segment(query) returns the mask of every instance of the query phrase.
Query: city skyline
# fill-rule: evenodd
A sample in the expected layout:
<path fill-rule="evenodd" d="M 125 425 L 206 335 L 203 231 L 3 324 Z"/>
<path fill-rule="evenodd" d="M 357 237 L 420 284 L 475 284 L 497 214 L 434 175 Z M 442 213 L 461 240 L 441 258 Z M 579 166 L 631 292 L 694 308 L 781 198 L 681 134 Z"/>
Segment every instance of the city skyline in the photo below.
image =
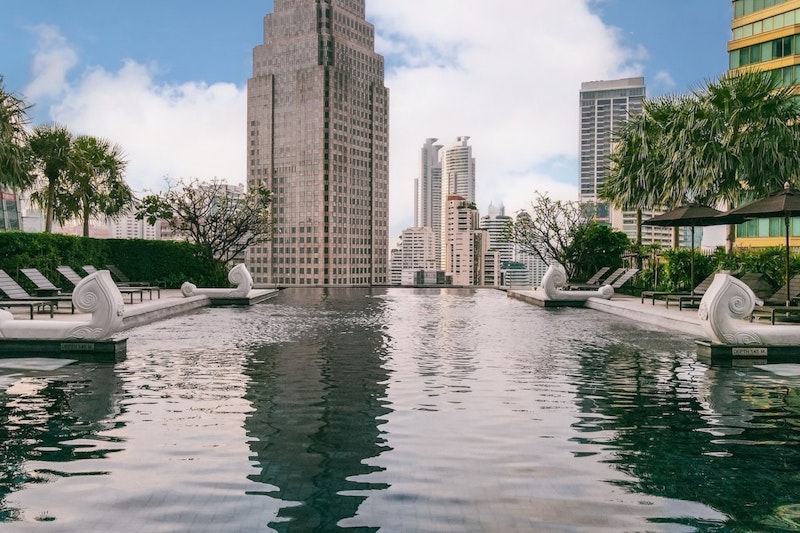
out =
<path fill-rule="evenodd" d="M 537 189 L 563 199 L 578 199 L 578 95 L 581 82 L 644 75 L 649 96 L 687 91 L 726 72 L 732 8 L 729 0 L 646 2 L 635 0 L 575 0 L 555 6 L 520 1 L 500 11 L 481 1 L 439 2 L 367 0 L 367 17 L 376 27 L 376 51 L 386 57 L 386 84 L 390 92 L 390 244 L 413 222 L 413 180 L 419 177 L 419 145 L 431 135 L 447 146 L 459 136 L 470 136 L 478 166 L 475 200 L 482 211 L 491 202 L 503 202 L 509 214 L 529 205 Z M 241 0 L 225 6 L 209 1 L 121 4 L 85 0 L 80 11 L 55 0 L 8 5 L 0 22 L 0 71 L 6 87 L 36 105 L 32 113 L 34 124 L 57 120 L 75 131 L 109 138 L 123 145 L 130 160 L 128 180 L 136 190 L 163 188 L 163 177 L 223 178 L 234 184 L 245 182 L 245 84 L 251 74 L 252 48 L 262 39 L 262 18 L 272 12 L 272 1 Z"/>

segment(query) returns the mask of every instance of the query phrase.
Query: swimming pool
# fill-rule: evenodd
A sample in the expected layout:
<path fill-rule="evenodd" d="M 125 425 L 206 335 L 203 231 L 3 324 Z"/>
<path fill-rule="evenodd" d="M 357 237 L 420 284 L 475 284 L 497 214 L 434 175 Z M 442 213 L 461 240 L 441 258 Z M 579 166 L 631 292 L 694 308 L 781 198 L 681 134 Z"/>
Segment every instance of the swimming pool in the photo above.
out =
<path fill-rule="evenodd" d="M 719 367 L 697 360 L 692 337 L 643 327 L 590 309 L 540 309 L 491 290 L 391 289 L 287 289 L 265 303 L 249 308 L 210 308 L 128 331 L 128 358 L 117 364 L 78 363 L 51 370 L 0 370 L 0 447 L 0 526 L 19 531 L 330 531 L 700 531 L 800 529 L 800 489 L 797 482 L 800 459 L 800 377 L 783 377 L 752 367 Z"/>

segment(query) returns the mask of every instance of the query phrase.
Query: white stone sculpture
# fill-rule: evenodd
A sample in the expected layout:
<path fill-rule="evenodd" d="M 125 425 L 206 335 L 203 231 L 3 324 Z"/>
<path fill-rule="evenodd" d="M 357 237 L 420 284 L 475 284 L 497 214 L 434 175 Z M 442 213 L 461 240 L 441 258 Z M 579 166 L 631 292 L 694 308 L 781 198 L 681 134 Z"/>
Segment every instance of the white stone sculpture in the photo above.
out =
<path fill-rule="evenodd" d="M 701 327 L 713 343 L 725 345 L 792 346 L 800 345 L 800 325 L 784 325 L 776 326 L 771 324 L 751 322 L 750 317 L 755 305 L 760 302 L 751 289 L 740 280 L 727 274 L 716 274 L 712 283 L 702 297 L 698 311 Z"/>
<path fill-rule="evenodd" d="M 238 285 L 234 288 L 199 288 L 189 282 L 184 282 L 181 287 L 182 294 L 186 297 L 204 295 L 214 298 L 244 298 L 249 295 L 253 287 L 253 282 L 252 277 L 244 263 L 240 263 L 232 268 L 229 272 L 228 279 L 231 283 Z"/>
<path fill-rule="evenodd" d="M 548 268 L 542 279 L 541 286 L 547 297 L 552 300 L 579 301 L 584 301 L 592 297 L 610 299 L 614 293 L 614 288 L 610 285 L 604 285 L 595 290 L 563 290 L 559 288 L 567 282 L 567 277 L 563 265 L 556 263 L 552 263 Z"/>
<path fill-rule="evenodd" d="M 76 311 L 82 313 L 91 313 L 90 320 L 16 320 L 10 312 L 0 309 L 0 338 L 13 339 L 32 339 L 43 340 L 76 339 L 97 340 L 106 339 L 123 328 L 124 303 L 122 295 L 107 270 L 102 270 L 84 277 L 73 290 L 72 298 Z"/>

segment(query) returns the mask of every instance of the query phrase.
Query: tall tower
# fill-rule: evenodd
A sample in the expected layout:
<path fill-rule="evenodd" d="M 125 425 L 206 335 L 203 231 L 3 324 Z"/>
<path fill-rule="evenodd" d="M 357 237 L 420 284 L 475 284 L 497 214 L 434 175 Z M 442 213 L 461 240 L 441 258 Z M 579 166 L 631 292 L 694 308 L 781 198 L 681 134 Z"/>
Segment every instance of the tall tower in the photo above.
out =
<path fill-rule="evenodd" d="M 436 258 L 441 256 L 442 188 L 442 171 L 439 156 L 442 145 L 436 144 L 437 138 L 427 138 L 420 152 L 420 175 L 415 181 L 415 208 L 414 219 L 416 227 L 427 227 L 433 229 L 434 239 L 434 249 Z"/>
<path fill-rule="evenodd" d="M 440 235 L 441 247 L 440 254 L 442 267 L 447 271 L 445 244 L 447 240 L 447 220 L 448 200 L 450 196 L 458 196 L 468 203 L 475 203 L 475 160 L 472 154 L 472 148 L 468 143 L 470 136 L 459 136 L 454 144 L 441 150 L 440 160 L 441 164 L 441 221 Z"/>
<path fill-rule="evenodd" d="M 365 0 L 274 0 L 274 12 L 264 18 L 264 43 L 253 48 L 253 75 L 247 89 L 248 187 L 262 184 L 272 191 L 275 231 L 271 242 L 249 249 L 248 262 L 255 282 L 275 286 L 343 285 L 360 286 L 388 283 L 388 91 L 384 84 L 384 59 L 374 51 L 374 27 L 365 20 Z"/>
<path fill-rule="evenodd" d="M 501 262 L 506 262 L 513 261 L 514 257 L 514 243 L 506 239 L 505 232 L 508 225 L 513 221 L 512 217 L 505 215 L 505 209 L 502 203 L 498 206 L 490 203 L 488 209 L 488 214 L 480 218 L 480 229 L 487 230 L 489 237 L 489 244 L 490 248 L 498 251 Z"/>
<path fill-rule="evenodd" d="M 607 81 L 582 82 L 580 93 L 580 181 L 579 201 L 597 203 L 599 188 L 605 180 L 608 163 L 608 156 L 612 150 L 614 129 L 631 115 L 641 111 L 645 93 L 644 77 L 638 77 Z M 603 222 L 610 222 L 610 216 L 607 206 L 598 204 L 597 220 Z"/>

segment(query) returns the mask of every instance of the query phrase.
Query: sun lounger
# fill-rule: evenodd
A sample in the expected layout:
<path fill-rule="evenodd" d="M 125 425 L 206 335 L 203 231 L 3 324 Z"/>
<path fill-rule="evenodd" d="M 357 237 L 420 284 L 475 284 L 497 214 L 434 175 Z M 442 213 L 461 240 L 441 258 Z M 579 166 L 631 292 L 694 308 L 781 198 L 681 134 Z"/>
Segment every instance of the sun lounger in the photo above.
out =
<path fill-rule="evenodd" d="M 82 279 L 82 277 L 70 267 L 62 264 L 55 269 L 69 282 L 75 287 Z M 133 304 L 133 299 L 135 294 L 138 294 L 141 302 L 143 301 L 143 294 L 141 289 L 132 287 L 118 287 L 118 288 L 122 294 L 128 294 L 130 297 L 130 303 Z"/>
<path fill-rule="evenodd" d="M 769 318 L 772 324 L 779 322 L 797 322 L 800 318 L 800 306 L 796 305 L 800 297 L 800 275 L 795 275 L 790 280 L 788 284 L 789 304 L 787 307 L 787 284 L 785 284 L 772 295 L 764 299 L 764 303 L 755 307 L 751 316 L 751 320 L 758 318 Z"/>
<path fill-rule="evenodd" d="M 602 286 L 612 284 L 620 277 L 624 275 L 628 269 L 624 268 L 618 268 L 605 278 L 593 284 L 586 283 L 570 284 L 566 287 L 570 290 L 589 290 L 596 289 Z"/>
<path fill-rule="evenodd" d="M 618 277 L 614 281 L 610 283 L 614 289 L 618 289 L 625 285 L 631 279 L 639 272 L 639 268 L 628 268 Z"/>
<path fill-rule="evenodd" d="M 69 302 L 73 313 L 75 309 L 71 296 L 66 295 L 45 297 L 43 296 L 32 296 L 10 276 L 4 270 L 0 270 L 0 290 L 7 299 L 11 301 L 38 303 L 44 302 L 51 306 L 51 312 L 53 307 L 58 308 L 58 302 Z"/>
<path fill-rule="evenodd" d="M 56 302 L 50 302 L 39 300 L 26 300 L 22 301 L 18 300 L 0 300 L 0 308 L 24 307 L 28 307 L 30 312 L 30 318 L 34 319 L 34 310 L 40 310 L 48 306 L 50 316 L 52 319 Z"/>
<path fill-rule="evenodd" d="M 56 286 L 36 268 L 24 268 L 19 271 L 28 278 L 36 287 L 34 294 L 35 297 L 42 296 L 50 296 L 69 295 L 61 292 L 61 288 Z"/>
<path fill-rule="evenodd" d="M 160 287 L 155 286 L 151 286 L 143 282 L 121 282 L 115 281 L 115 284 L 120 288 L 136 288 L 148 293 L 150 300 L 152 300 L 152 293 L 154 289 L 157 293 L 157 295 L 160 299 Z M 83 265 L 82 268 L 88 274 L 97 272 L 97 268 L 92 265 Z M 116 269 L 118 273 L 120 270 Z"/>
<path fill-rule="evenodd" d="M 611 269 L 607 266 L 601 268 L 593 275 L 584 282 L 580 284 L 587 285 L 593 285 L 597 284 L 602 277 Z M 575 283 L 578 284 L 580 283 Z"/>

